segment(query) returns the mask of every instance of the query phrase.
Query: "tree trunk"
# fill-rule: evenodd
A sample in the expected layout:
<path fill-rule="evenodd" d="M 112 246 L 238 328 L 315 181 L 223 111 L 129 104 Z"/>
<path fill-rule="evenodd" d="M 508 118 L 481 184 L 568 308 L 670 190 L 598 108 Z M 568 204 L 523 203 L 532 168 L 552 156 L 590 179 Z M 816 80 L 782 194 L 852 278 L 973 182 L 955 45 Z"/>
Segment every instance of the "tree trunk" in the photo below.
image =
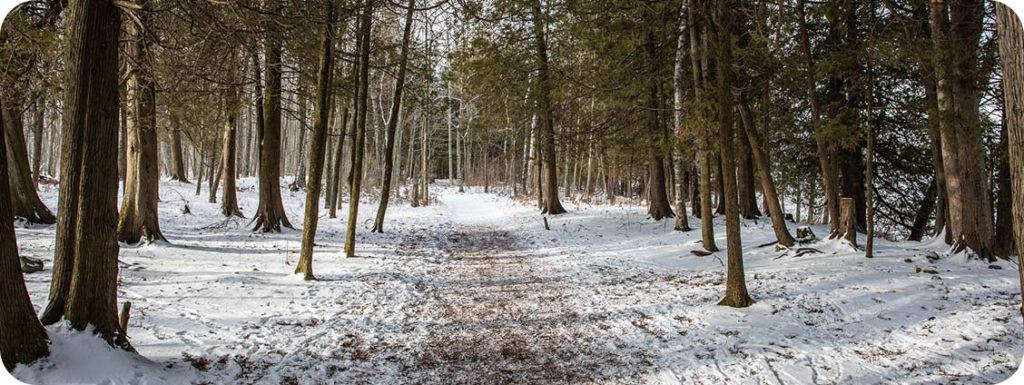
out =
<path fill-rule="evenodd" d="M 392 181 L 392 174 L 394 165 L 395 137 L 401 110 L 403 93 L 405 82 L 409 45 L 413 21 L 413 15 L 415 7 L 415 0 L 409 0 L 407 11 L 398 71 L 387 128 L 387 140 L 384 158 L 384 171 L 380 203 L 377 212 L 372 232 L 383 233 L 384 220 L 389 201 Z"/>
<path fill-rule="evenodd" d="M 658 110 L 660 105 L 658 95 L 657 82 L 651 79 L 647 92 L 646 126 L 648 141 L 650 184 L 649 205 L 648 214 L 657 221 L 674 216 L 668 197 L 667 190 L 664 153 L 663 148 L 667 144 L 663 143 L 664 133 L 659 122 Z M 644 45 L 647 56 L 649 76 L 653 78 L 658 66 L 657 59 L 657 43 L 653 32 L 646 31 Z"/>
<path fill-rule="evenodd" d="M 751 153 L 752 151 L 751 144 L 747 135 L 741 133 L 737 135 L 737 164 L 738 194 L 741 218 L 751 220 L 759 218 L 762 214 L 758 207 L 754 175 L 754 165 Z"/>
<path fill-rule="evenodd" d="M 712 252 L 718 251 L 714 238 L 714 216 L 711 198 L 711 153 L 709 137 L 710 133 L 708 128 L 700 126 L 698 134 L 699 168 L 699 189 L 700 209 L 697 217 L 701 219 L 702 241 L 705 250 Z M 705 121 L 710 121 L 708 107 L 709 101 L 705 98 L 704 87 L 704 78 L 702 63 L 704 55 L 701 49 L 700 32 L 705 23 L 697 23 L 707 19 L 702 15 L 698 16 L 698 0 L 688 0 L 688 17 L 691 58 L 695 103 L 698 107 L 698 112 Z"/>
<path fill-rule="evenodd" d="M 281 175 L 282 109 L 280 96 L 282 89 L 282 44 L 278 31 L 271 29 L 264 42 L 265 53 L 266 85 L 263 98 L 259 99 L 265 105 L 261 108 L 257 107 L 257 118 L 263 117 L 262 132 L 260 139 L 259 186 L 259 204 L 254 219 L 253 231 L 274 232 L 281 232 L 282 227 L 293 228 L 286 215 L 282 202 L 280 180 Z M 267 12 L 278 12 L 281 7 L 281 0 L 266 0 Z M 259 77 L 259 70 L 257 65 L 257 81 Z"/>
<path fill-rule="evenodd" d="M 727 259 L 727 278 L 725 296 L 718 305 L 741 308 L 748 307 L 754 303 L 748 293 L 745 281 L 737 190 L 735 174 L 735 163 L 733 145 L 734 141 L 731 92 L 732 82 L 732 13 L 737 4 L 731 0 L 720 0 L 717 5 L 717 13 L 719 26 L 716 47 L 717 67 L 717 79 L 719 127 L 719 140 L 722 169 L 727 171 L 722 174 L 725 193 L 723 197 L 726 209 Z"/>
<path fill-rule="evenodd" d="M 873 258 L 875 229 L 874 222 L 875 211 L 874 206 L 874 144 L 875 140 L 874 125 L 873 121 L 874 117 L 873 103 L 874 97 L 874 76 L 870 55 L 867 60 L 868 81 L 867 92 L 865 96 L 866 104 L 867 149 L 866 150 L 866 186 L 865 192 L 866 198 L 866 219 L 867 235 L 865 253 L 866 258 Z"/>
<path fill-rule="evenodd" d="M 1016 248 L 1019 256 L 1024 250 L 1024 152 L 1018 150 L 1024 148 L 1024 28 L 1019 17 L 1007 6 L 1001 3 L 996 3 L 999 52 L 1001 57 L 1003 73 L 1003 90 L 1005 102 L 1004 118 L 1007 120 L 1008 148 L 1017 149 L 1009 152 L 1009 165 L 1011 172 L 1013 199 L 1012 207 Z M 1022 290 L 1024 290 L 1024 269 L 1018 268 Z M 1022 307 L 1022 315 L 1024 315 L 1024 307 Z"/>
<path fill-rule="evenodd" d="M 120 12 L 111 0 L 80 0 L 68 2 L 66 27 L 67 37 L 64 113 L 61 166 L 62 181 L 59 194 L 59 207 L 50 302 L 42 317 L 43 324 L 53 324 L 64 318 L 77 330 L 84 330 L 88 327 L 106 341 L 130 349 L 128 342 L 119 326 L 116 307 L 118 264 L 117 220 L 118 78 L 118 47 Z"/>
<path fill-rule="evenodd" d="M 840 209 L 841 213 L 839 227 L 840 225 L 840 235 L 854 247 L 857 248 L 857 229 L 856 206 L 856 201 L 852 198 L 842 198 L 840 201 Z"/>
<path fill-rule="evenodd" d="M 38 183 L 41 177 L 42 148 L 44 131 L 45 107 L 45 99 L 41 96 L 36 99 L 34 106 L 35 114 L 33 129 L 33 144 L 32 167 L 33 182 L 38 189 Z"/>
<path fill-rule="evenodd" d="M 24 135 L 24 130 L 21 105 L 10 103 L 16 98 L 0 100 L 4 104 L 0 108 L 2 120 L 7 132 L 4 136 L 7 158 L 7 171 L 9 175 L 8 184 L 11 196 L 12 213 L 14 217 L 23 218 L 31 223 L 44 224 L 53 224 L 58 220 L 39 198 L 31 171 Z"/>
<path fill-rule="evenodd" d="M 743 90 L 734 94 L 735 103 L 740 113 L 742 124 L 756 163 L 759 177 L 776 237 L 780 245 L 787 247 L 795 246 L 795 242 L 786 225 L 784 212 L 781 206 L 776 186 L 771 174 L 771 166 L 767 156 L 764 151 L 763 140 L 753 122 L 753 118 Z"/>
<path fill-rule="evenodd" d="M 368 104 L 370 99 L 368 94 L 370 46 L 373 0 L 365 0 L 360 22 L 359 50 L 359 80 L 357 91 L 356 123 L 354 127 L 352 151 L 353 156 L 352 169 L 352 179 L 350 191 L 350 203 L 346 234 L 345 253 L 347 257 L 355 257 L 355 239 L 362 180 Z"/>
<path fill-rule="evenodd" d="M 180 128 L 179 130 L 179 121 L 172 114 L 171 141 L 171 179 L 185 183 L 189 183 L 187 172 L 185 167 L 183 153 Z"/>
<path fill-rule="evenodd" d="M 223 171 L 221 175 L 223 180 L 223 194 L 221 204 L 221 214 L 227 217 L 233 217 L 245 218 L 239 209 L 236 194 L 236 164 L 237 160 L 236 153 L 238 118 L 241 102 L 241 93 L 240 86 L 233 85 L 228 88 L 225 98 L 226 102 L 225 110 L 226 120 L 224 124 L 222 143 L 223 148 L 220 162 L 223 166 Z M 211 191 L 217 190 L 211 187 Z"/>
<path fill-rule="evenodd" d="M 331 105 L 330 100 L 333 66 L 333 42 L 332 35 L 337 32 L 333 30 L 334 8 L 333 2 L 329 1 L 325 3 L 325 23 L 321 32 L 321 54 L 318 72 L 315 112 L 308 158 L 309 181 L 308 179 L 302 241 L 300 257 L 295 273 L 303 275 L 305 280 L 311 280 L 315 279 L 313 271 L 313 251 L 319 216 L 319 202 L 326 151 L 328 127 Z"/>
<path fill-rule="evenodd" d="M 0 238 L 0 282 L 0 306 L 3 310 L 0 315 L 0 351 L 5 367 L 9 371 L 19 364 L 28 364 L 49 354 L 47 334 L 38 319 L 25 286 L 23 274 L 21 269 L 12 218 L 11 196 L 8 184 L 0 182 Z M 5 146 L 0 146 L 0 180 L 9 180 Z M 8 126 L 0 120 L 0 142 L 7 134 Z"/>
<path fill-rule="evenodd" d="M 838 224 L 840 215 L 839 210 L 838 175 L 834 167 L 835 145 L 827 143 L 821 118 L 820 98 L 816 89 L 815 72 L 816 68 L 811 52 L 804 0 L 797 0 L 797 7 L 800 41 L 800 46 L 805 73 L 805 81 L 811 109 L 812 132 L 815 138 L 824 189 L 826 210 L 828 214 L 830 229 L 830 238 L 838 237 L 839 231 Z"/>
<path fill-rule="evenodd" d="M 117 240 L 135 245 L 140 242 L 167 241 L 161 232 L 158 213 L 160 177 L 158 135 L 156 129 L 156 86 L 152 51 L 154 43 L 150 35 L 142 30 L 137 23 L 141 23 L 144 28 L 148 28 L 150 24 L 149 0 L 142 2 L 143 10 L 139 12 L 138 21 L 129 23 L 130 39 L 127 44 L 130 58 L 130 75 L 127 86 L 127 139 L 126 186 L 117 227 Z"/>
<path fill-rule="evenodd" d="M 536 48 L 538 72 L 537 108 L 539 119 L 540 147 L 543 163 L 543 195 L 544 199 L 542 213 L 553 215 L 558 215 L 566 212 L 559 201 L 558 186 L 558 169 L 555 142 L 555 137 L 551 103 L 551 82 L 549 73 L 548 50 L 545 34 L 546 22 L 545 22 L 540 0 L 533 0 L 531 6 L 533 30 Z"/>
<path fill-rule="evenodd" d="M 341 123 L 337 141 L 337 146 L 335 151 L 335 155 L 333 171 L 333 175 L 331 178 L 331 186 L 329 190 L 329 218 L 336 218 L 337 207 L 339 206 L 341 185 L 341 179 L 343 163 L 343 151 L 349 117 L 349 111 L 347 103 L 342 111 Z"/>

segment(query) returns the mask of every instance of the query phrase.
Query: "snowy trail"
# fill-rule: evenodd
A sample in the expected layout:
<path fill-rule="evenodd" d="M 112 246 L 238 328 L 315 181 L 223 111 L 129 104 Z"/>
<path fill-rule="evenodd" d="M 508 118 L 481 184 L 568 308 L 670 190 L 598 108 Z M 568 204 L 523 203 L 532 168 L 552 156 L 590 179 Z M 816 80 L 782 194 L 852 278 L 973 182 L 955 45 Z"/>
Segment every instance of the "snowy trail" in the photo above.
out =
<path fill-rule="evenodd" d="M 941 244 L 879 242 L 877 257 L 870 261 L 848 247 L 827 241 L 811 244 L 824 253 L 797 258 L 763 245 L 772 239 L 771 227 L 762 220 L 742 223 L 748 286 L 757 303 L 746 310 L 715 307 L 724 286 L 723 254 L 699 259 L 688 253 L 699 246 L 700 232 L 678 233 L 668 223 L 648 220 L 641 206 L 569 204 L 569 214 L 549 218 L 549 231 L 534 208 L 501 195 L 436 186 L 433 206 L 414 208 L 399 203 L 388 214 L 387 234 L 369 233 L 375 202 L 363 201 L 356 259 L 341 257 L 344 220 L 322 217 L 314 263 L 318 282 L 305 282 L 293 274 L 301 233 L 252 234 L 242 221 L 223 222 L 214 203 L 191 202 L 193 215 L 182 215 L 179 202 L 169 199 L 161 203 L 161 217 L 173 244 L 122 248 L 120 299 L 134 302 L 129 331 L 135 346 L 151 363 L 138 361 L 61 326 L 49 328 L 64 357 L 90 355 L 89 362 L 65 358 L 14 371 L 17 377 L 30 383 L 219 384 L 271 385 L 356 384 L 686 384 L 993 383 L 1008 377 L 1018 367 L 1024 341 L 1019 325 L 1017 275 L 1014 264 L 987 265 L 943 255 Z M 18 229 L 20 251 L 52 263 L 52 227 Z M 36 310 L 47 303 L 48 272 L 26 276 Z M 290 219 L 301 218 L 304 195 L 300 191 L 283 197 Z M 244 210 L 257 206 L 253 180 L 244 180 L 239 191 Z M 716 223 L 717 242 L 725 242 L 721 223 Z M 190 188 L 165 181 L 165 190 Z M 56 199 L 55 190 L 44 196 L 51 205 Z"/>

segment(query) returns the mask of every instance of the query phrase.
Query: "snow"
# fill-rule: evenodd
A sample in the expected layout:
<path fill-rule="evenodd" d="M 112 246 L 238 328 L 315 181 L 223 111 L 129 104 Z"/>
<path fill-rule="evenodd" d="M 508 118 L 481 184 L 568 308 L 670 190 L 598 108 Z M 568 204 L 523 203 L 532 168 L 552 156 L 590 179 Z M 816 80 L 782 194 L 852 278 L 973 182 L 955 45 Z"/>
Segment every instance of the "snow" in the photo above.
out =
<path fill-rule="evenodd" d="M 88 332 L 74 332 L 62 323 L 48 328 L 54 356 L 30 366 L 18 366 L 13 376 L 28 383 L 185 384 L 597 383 L 601 384 L 842 383 L 998 383 L 1016 372 L 1024 344 L 1016 263 L 1002 262 L 993 265 L 947 255 L 941 242 L 919 243 L 876 241 L 876 258 L 870 260 L 840 241 L 824 241 L 809 245 L 823 252 L 797 257 L 762 245 L 774 240 L 768 220 L 743 222 L 743 239 L 748 287 L 757 304 L 745 310 L 715 306 L 724 291 L 725 252 L 701 258 L 688 253 L 700 247 L 700 232 L 675 233 L 671 221 L 653 222 L 641 206 L 569 204 L 570 214 L 548 217 L 551 231 L 545 230 L 542 217 L 532 206 L 476 188 L 433 187 L 434 206 L 413 208 L 401 200 L 389 209 L 384 235 L 368 232 L 377 205 L 368 198 L 360 209 L 357 258 L 343 258 L 344 220 L 321 217 L 313 268 L 319 281 L 305 282 L 293 273 L 300 245 L 300 230 L 268 235 L 250 233 L 247 220 L 223 220 L 216 205 L 194 195 L 194 186 L 167 181 L 162 186 L 161 221 L 170 243 L 122 248 L 119 300 L 134 303 L 128 334 L 142 357 L 107 347 Z M 21 254 L 46 260 L 46 271 L 25 277 L 34 304 L 40 312 L 46 302 L 52 264 L 54 226 L 18 228 Z M 258 205 L 254 179 L 239 181 L 240 207 L 248 214 Z M 304 194 L 284 191 L 285 208 L 292 223 L 301 224 Z M 724 224 L 716 219 L 717 244 L 725 248 Z M 55 208 L 56 190 L 46 190 L 42 198 Z M 193 214 L 181 214 L 185 198 Z"/>

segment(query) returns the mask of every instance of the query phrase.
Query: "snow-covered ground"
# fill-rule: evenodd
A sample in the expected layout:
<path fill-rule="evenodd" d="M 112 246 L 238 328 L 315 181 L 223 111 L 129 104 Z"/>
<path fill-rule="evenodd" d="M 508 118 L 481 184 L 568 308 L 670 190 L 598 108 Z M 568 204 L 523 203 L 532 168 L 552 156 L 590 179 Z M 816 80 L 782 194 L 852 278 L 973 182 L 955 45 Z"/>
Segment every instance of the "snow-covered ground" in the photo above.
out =
<path fill-rule="evenodd" d="M 876 259 L 869 260 L 842 243 L 828 241 L 807 245 L 823 252 L 799 257 L 762 245 L 774 240 L 768 221 L 744 222 L 743 235 L 748 287 L 757 304 L 744 310 L 714 306 L 724 291 L 724 252 L 704 258 L 689 254 L 699 247 L 700 232 L 674 233 L 671 223 L 647 220 L 644 206 L 573 206 L 570 214 L 550 218 L 550 232 L 535 209 L 498 195 L 435 186 L 433 206 L 416 208 L 400 202 L 389 209 L 385 235 L 368 232 L 376 205 L 366 200 L 361 208 L 358 258 L 342 258 L 344 221 L 321 216 L 314 265 L 318 281 L 308 283 L 291 274 L 298 257 L 300 231 L 269 235 L 250 233 L 245 220 L 224 222 L 214 205 L 194 195 L 194 186 L 164 181 L 160 216 L 169 244 L 122 248 L 119 300 L 133 302 L 129 333 L 142 358 L 109 348 L 87 334 L 69 331 L 63 324 L 49 328 L 55 356 L 31 366 L 16 368 L 14 376 L 29 383 L 186 384 L 424 384 L 447 383 L 696 384 L 999 383 L 1017 370 L 1024 345 L 1016 264 L 1004 262 L 992 265 L 945 255 L 941 243 L 877 243 Z M 27 276 L 29 291 L 38 311 L 46 304 L 53 250 L 54 227 L 19 228 L 18 241 L 22 254 L 45 259 L 47 271 Z M 242 212 L 251 213 L 257 202 L 253 179 L 239 182 Z M 293 223 L 301 224 L 303 193 L 285 192 L 286 209 Z M 717 224 L 718 246 L 725 246 L 723 224 Z M 44 199 L 55 208 L 55 191 L 45 191 Z M 182 214 L 183 199 L 190 200 L 191 214 Z"/>

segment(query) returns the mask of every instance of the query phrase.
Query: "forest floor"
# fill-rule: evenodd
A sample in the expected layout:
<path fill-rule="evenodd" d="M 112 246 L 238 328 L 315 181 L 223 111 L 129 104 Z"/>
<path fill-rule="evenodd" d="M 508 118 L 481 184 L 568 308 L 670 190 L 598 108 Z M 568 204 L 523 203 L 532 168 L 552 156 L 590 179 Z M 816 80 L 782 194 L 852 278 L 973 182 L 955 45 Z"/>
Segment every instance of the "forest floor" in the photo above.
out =
<path fill-rule="evenodd" d="M 700 232 L 675 233 L 671 221 L 652 222 L 638 206 L 570 204 L 570 214 L 549 218 L 551 229 L 546 231 L 538 211 L 502 195 L 434 186 L 434 205 L 415 209 L 401 201 L 389 209 L 385 235 L 368 232 L 377 205 L 370 196 L 361 206 L 357 258 L 342 258 L 344 222 L 321 215 L 314 266 L 318 281 L 307 282 L 292 274 L 300 245 L 300 230 L 271 235 L 250 233 L 247 220 L 223 220 L 215 205 L 193 196 L 194 186 L 164 181 L 160 216 L 169 244 L 122 246 L 119 300 L 133 302 L 129 333 L 141 357 L 110 349 L 89 334 L 70 331 L 66 325 L 49 326 L 54 356 L 31 366 L 16 368 L 14 376 L 29 383 L 193 384 L 698 384 L 997 383 L 1014 374 L 1024 353 L 1016 263 L 1002 262 L 992 265 L 945 254 L 941 243 L 879 242 L 875 260 L 835 240 L 808 245 L 822 252 L 796 257 L 794 252 L 759 246 L 774 239 L 769 221 L 745 221 L 742 232 L 749 290 L 758 303 L 744 310 L 715 306 L 724 291 L 724 252 L 698 258 L 689 252 L 700 248 Z M 26 276 L 36 310 L 46 305 L 55 227 L 21 226 L 17 233 L 21 254 L 45 259 L 47 271 Z M 252 179 L 239 182 L 242 211 L 250 214 L 258 202 Z M 303 192 L 285 192 L 286 211 L 293 223 L 301 223 Z M 723 222 L 715 222 L 718 246 L 725 246 Z M 51 208 L 56 206 L 56 190 L 42 194 Z M 192 214 L 181 213 L 187 198 Z"/>

